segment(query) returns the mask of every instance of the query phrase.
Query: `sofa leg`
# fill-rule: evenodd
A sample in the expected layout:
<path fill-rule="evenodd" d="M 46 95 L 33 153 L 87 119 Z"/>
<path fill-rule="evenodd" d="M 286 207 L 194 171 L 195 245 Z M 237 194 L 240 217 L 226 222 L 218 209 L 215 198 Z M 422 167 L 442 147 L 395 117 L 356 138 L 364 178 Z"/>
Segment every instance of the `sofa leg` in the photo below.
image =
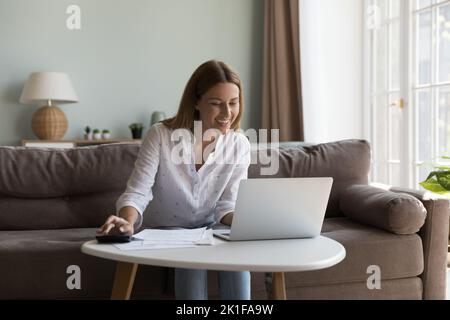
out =
<path fill-rule="evenodd" d="M 122 262 L 118 262 L 117 264 L 115 276 L 113 286 L 111 297 L 112 300 L 129 300 L 132 290 L 136 273 L 137 271 L 138 264 Z"/>
<path fill-rule="evenodd" d="M 285 282 L 284 273 L 282 272 L 275 272 L 273 273 L 272 286 L 272 299 L 275 300 L 286 300 L 286 295 Z"/>

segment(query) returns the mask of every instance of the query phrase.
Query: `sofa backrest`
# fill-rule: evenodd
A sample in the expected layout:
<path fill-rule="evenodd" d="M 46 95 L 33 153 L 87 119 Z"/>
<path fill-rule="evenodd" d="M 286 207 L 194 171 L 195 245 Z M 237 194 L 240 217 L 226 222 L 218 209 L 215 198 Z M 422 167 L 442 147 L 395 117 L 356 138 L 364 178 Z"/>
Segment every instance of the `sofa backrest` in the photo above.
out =
<path fill-rule="evenodd" d="M 370 146 L 368 142 L 363 140 L 346 140 L 342 141 L 320 144 L 308 144 L 297 142 L 281 143 L 276 154 L 279 153 L 279 170 L 273 175 L 268 175 L 263 173 L 261 168 L 266 168 L 273 164 L 262 165 L 258 158 L 258 163 L 253 163 L 258 151 L 253 149 L 252 153 L 252 163 L 249 169 L 249 178 L 260 178 L 309 177 L 333 177 L 333 185 L 326 213 L 326 217 L 331 217 L 342 216 L 339 207 L 338 201 L 340 192 L 348 186 L 352 184 L 367 184 L 370 165 Z M 265 155 L 267 151 L 262 150 L 263 159 L 262 163 L 267 163 Z"/>
<path fill-rule="evenodd" d="M 52 149 L 13 147 L 0 147 L 0 230 L 16 230 L 55 229 L 85 227 L 97 227 L 101 225 L 109 214 L 114 214 L 116 200 L 124 190 L 128 179 L 132 171 L 140 146 L 136 144 L 113 144 L 107 145 L 69 149 Z"/>
<path fill-rule="evenodd" d="M 112 144 L 106 145 L 68 149 L 53 149 L 10 147 L 0 147 L 0 230 L 16 230 L 55 229 L 100 226 L 108 215 L 115 213 L 115 201 L 125 189 L 127 181 L 133 169 L 141 145 L 135 144 Z M 338 197 L 341 190 L 351 184 L 367 184 L 370 161 L 370 148 L 367 142 L 360 140 L 348 140 L 339 142 L 314 145 L 308 145 L 300 143 L 281 143 L 279 150 L 279 168 L 274 175 L 268 176 L 261 173 L 261 169 L 267 167 L 256 149 L 252 151 L 252 158 L 258 159 L 258 163 L 252 164 L 249 169 L 249 178 L 279 177 L 317 177 L 330 176 L 335 178 L 327 210 L 327 217 L 339 216 Z"/>

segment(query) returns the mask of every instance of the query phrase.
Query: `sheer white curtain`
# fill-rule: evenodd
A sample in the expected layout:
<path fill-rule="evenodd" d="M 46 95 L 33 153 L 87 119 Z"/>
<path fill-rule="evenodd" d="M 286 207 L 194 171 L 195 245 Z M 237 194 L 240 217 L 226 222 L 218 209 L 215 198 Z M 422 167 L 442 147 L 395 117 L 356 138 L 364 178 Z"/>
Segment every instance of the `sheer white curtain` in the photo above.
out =
<path fill-rule="evenodd" d="M 362 86 L 363 18 L 363 0 L 300 0 L 300 38 L 303 96 L 305 142 L 324 142 L 352 138 L 362 138 L 362 120 L 363 90 Z"/>

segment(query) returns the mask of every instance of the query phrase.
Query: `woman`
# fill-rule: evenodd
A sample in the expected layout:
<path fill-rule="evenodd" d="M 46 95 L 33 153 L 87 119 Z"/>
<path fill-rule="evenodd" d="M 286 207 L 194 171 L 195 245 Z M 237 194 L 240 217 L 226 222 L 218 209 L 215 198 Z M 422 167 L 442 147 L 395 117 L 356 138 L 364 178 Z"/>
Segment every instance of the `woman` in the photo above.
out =
<path fill-rule="evenodd" d="M 140 226 L 143 213 L 149 203 L 148 224 L 153 228 L 180 227 L 185 228 L 210 227 L 217 223 L 231 225 L 240 180 L 247 178 L 247 172 L 250 161 L 250 145 L 245 136 L 233 130 L 238 129 L 243 112 L 243 96 L 241 82 L 238 76 L 231 68 L 221 61 L 211 60 L 198 67 L 189 80 L 184 91 L 177 115 L 151 127 L 144 140 L 137 159 L 134 170 L 128 181 L 126 191 L 121 195 L 116 204 L 118 216 L 111 215 L 97 232 L 102 234 L 113 233 L 133 234 L 136 226 Z M 175 269 L 175 295 L 177 299 L 207 299 L 207 270 Z M 250 299 L 250 272 L 230 272 L 220 271 L 219 275 L 219 294 L 222 299 Z M 202 125 L 200 134 L 205 134 L 207 138 L 198 137 L 198 125 Z"/>

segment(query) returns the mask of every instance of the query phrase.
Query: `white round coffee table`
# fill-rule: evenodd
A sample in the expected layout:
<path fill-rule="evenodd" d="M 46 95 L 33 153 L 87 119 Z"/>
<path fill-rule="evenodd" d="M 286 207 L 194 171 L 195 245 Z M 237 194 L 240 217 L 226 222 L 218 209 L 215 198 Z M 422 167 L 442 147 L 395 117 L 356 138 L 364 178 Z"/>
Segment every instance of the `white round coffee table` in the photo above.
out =
<path fill-rule="evenodd" d="M 294 272 L 315 270 L 328 268 L 344 260 L 346 253 L 345 249 L 340 243 L 322 236 L 316 238 L 303 239 L 268 240 L 258 241 L 244 241 L 228 242 L 214 237 L 214 245 L 189 248 L 182 248 L 147 250 L 129 251 L 123 251 L 110 244 L 99 244 L 94 240 L 84 243 L 81 248 L 82 253 L 102 258 L 118 261 L 111 299 L 129 299 L 132 289 L 138 264 L 176 268 L 185 268 L 232 271 L 273 272 L 273 299 L 286 299 L 286 295 L 284 279 L 284 272 Z"/>

